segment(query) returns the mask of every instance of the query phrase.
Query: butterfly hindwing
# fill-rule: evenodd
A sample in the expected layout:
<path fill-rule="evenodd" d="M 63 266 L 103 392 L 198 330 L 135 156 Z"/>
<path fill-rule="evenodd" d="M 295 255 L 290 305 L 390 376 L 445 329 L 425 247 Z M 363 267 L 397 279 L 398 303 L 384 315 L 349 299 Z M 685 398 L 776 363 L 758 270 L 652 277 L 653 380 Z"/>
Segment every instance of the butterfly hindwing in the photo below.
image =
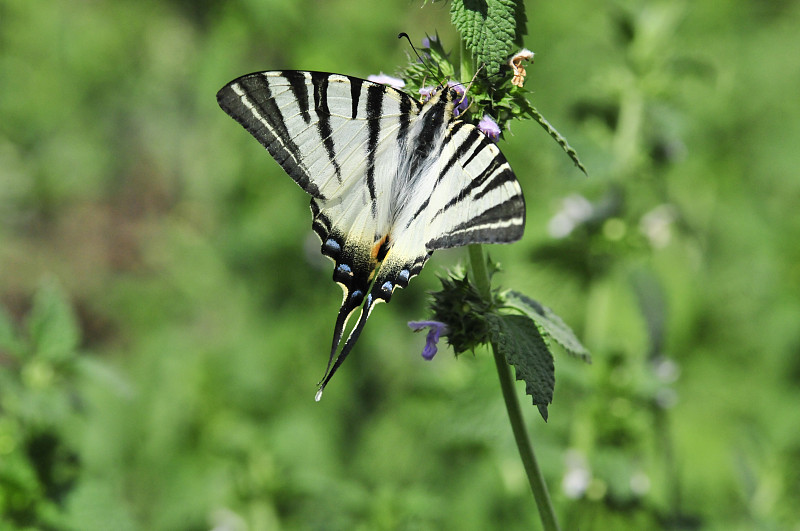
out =
<path fill-rule="evenodd" d="M 525 219 L 525 206 L 521 188 L 512 169 L 496 145 L 472 125 L 459 121 L 450 124 L 439 165 L 435 172 L 435 187 L 424 214 L 408 225 L 409 232 L 414 232 L 414 224 L 426 234 L 426 247 L 430 250 L 480 243 L 507 243 L 519 240 L 523 235 Z"/>
<path fill-rule="evenodd" d="M 284 71 L 255 73 L 238 78 L 222 88 L 216 96 L 221 107 L 262 143 L 284 170 L 311 196 L 312 227 L 322 242 L 321 251 L 335 262 L 333 279 L 343 287 L 343 300 L 335 325 L 331 353 L 318 396 L 354 346 L 375 304 L 389 301 L 395 288 L 404 287 L 420 270 L 435 249 L 477 243 L 499 243 L 519 240 L 524 228 L 524 199 L 513 172 L 498 148 L 475 127 L 453 118 L 455 91 L 441 90 L 424 104 L 391 87 L 348 76 L 318 72 Z M 342 338 L 349 318 L 358 312 L 358 319 L 342 345 Z"/>

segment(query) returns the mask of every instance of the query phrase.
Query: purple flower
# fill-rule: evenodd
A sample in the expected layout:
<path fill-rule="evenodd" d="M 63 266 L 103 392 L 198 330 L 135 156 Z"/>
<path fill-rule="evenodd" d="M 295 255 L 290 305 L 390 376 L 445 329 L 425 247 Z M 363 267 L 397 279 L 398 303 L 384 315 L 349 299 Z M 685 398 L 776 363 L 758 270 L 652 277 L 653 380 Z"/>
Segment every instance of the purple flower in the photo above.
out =
<path fill-rule="evenodd" d="M 468 98 L 466 96 L 466 90 L 463 84 L 453 81 L 449 81 L 448 86 L 457 92 L 461 97 L 458 101 L 454 109 L 454 116 L 457 117 L 462 113 L 468 108 L 469 104 Z"/>
<path fill-rule="evenodd" d="M 490 139 L 496 143 L 498 139 L 501 131 L 497 123 L 488 115 L 484 115 L 478 124 L 478 129 L 483 133 Z"/>
<path fill-rule="evenodd" d="M 432 96 L 436 89 L 436 87 L 428 86 L 427 87 L 423 87 L 419 89 L 420 94 L 423 98 L 423 102 L 429 100 Z"/>
<path fill-rule="evenodd" d="M 431 42 L 436 42 L 437 40 L 436 36 L 427 36 L 422 39 L 422 47 L 428 49 L 431 47 Z"/>
<path fill-rule="evenodd" d="M 450 80 L 452 81 L 448 81 L 447 85 L 452 88 L 460 95 L 464 95 L 466 90 L 463 84 L 459 82 L 454 81 Z"/>
<path fill-rule="evenodd" d="M 405 87 L 405 83 L 403 80 L 387 75 L 382 72 L 378 75 L 372 75 L 368 76 L 367 80 L 374 82 L 387 85 L 397 89 L 401 89 Z"/>
<path fill-rule="evenodd" d="M 426 338 L 426 344 L 422 353 L 422 357 L 427 360 L 432 360 L 438 349 L 437 344 L 439 339 L 442 334 L 447 334 L 449 330 L 446 324 L 438 321 L 412 321 L 407 324 L 412 330 L 416 332 L 426 328 L 430 328 Z"/>

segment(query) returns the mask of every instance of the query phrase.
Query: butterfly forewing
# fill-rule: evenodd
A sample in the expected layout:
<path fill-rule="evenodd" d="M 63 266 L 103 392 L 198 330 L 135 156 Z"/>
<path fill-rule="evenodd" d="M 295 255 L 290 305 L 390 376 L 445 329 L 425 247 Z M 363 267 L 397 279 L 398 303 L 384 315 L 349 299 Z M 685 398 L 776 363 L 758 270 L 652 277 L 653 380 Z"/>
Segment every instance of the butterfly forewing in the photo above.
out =
<path fill-rule="evenodd" d="M 396 287 L 405 287 L 435 249 L 477 243 L 499 243 L 519 240 L 524 228 L 524 202 L 518 182 L 499 149 L 475 127 L 453 118 L 454 92 L 441 91 L 423 105 L 391 87 L 348 76 L 316 72 L 286 71 L 253 73 L 239 78 L 222 88 L 216 96 L 221 107 L 262 143 L 288 174 L 311 196 L 312 227 L 322 241 L 321 252 L 335 261 L 333 279 L 343 287 L 343 301 L 336 322 L 328 368 L 320 387 L 320 392 L 353 347 L 375 303 L 388 301 Z M 360 310 L 358 320 L 336 356 L 349 317 Z"/>

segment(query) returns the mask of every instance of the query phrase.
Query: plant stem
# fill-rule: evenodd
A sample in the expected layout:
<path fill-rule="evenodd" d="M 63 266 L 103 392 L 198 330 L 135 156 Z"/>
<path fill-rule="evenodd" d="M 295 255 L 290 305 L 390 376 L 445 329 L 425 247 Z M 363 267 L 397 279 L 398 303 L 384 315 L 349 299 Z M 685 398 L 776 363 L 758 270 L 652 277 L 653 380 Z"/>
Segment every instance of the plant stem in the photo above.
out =
<path fill-rule="evenodd" d="M 472 244 L 468 248 L 470 263 L 470 267 L 472 274 L 472 279 L 481 295 L 485 298 L 491 297 L 491 289 L 490 280 L 481 244 Z"/>
<path fill-rule="evenodd" d="M 529 482 L 533 494 L 538 507 L 543 527 L 546 531 L 559 531 L 559 527 L 544 478 L 536 460 L 530 441 L 526 432 L 518 400 L 515 392 L 513 379 L 511 375 L 511 370 L 503 356 L 493 347 L 493 352 L 502 391 L 515 439 Z"/>
<path fill-rule="evenodd" d="M 556 531 L 560 530 L 545 481 L 537 462 L 529 439 L 526 431 L 523 418 L 515 390 L 510 368 L 502 355 L 497 350 L 492 344 L 492 349 L 499 378 L 502 392 L 514 436 L 527 477 L 538 508 L 541 521 L 545 531 Z M 484 255 L 481 245 L 470 245 L 468 249 L 473 282 L 481 294 L 485 297 L 491 297 L 491 285 Z"/>

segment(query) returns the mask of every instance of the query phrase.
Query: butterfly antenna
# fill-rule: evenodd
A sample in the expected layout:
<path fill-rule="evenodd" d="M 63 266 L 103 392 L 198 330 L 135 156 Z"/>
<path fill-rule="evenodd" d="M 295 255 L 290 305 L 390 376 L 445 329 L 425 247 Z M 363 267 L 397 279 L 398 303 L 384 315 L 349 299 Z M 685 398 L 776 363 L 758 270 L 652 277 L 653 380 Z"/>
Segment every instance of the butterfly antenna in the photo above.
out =
<path fill-rule="evenodd" d="M 485 65 L 486 64 L 482 63 L 481 64 L 476 71 L 471 80 L 467 86 L 465 90 L 465 95 L 467 94 L 476 80 L 478 75 Z"/>
<path fill-rule="evenodd" d="M 465 88 L 464 93 L 459 103 L 461 103 L 467 96 L 472 86 L 476 80 L 479 73 L 485 65 L 482 63 L 480 67 L 476 71 L 471 80 Z M 472 103 L 470 105 L 461 113 L 465 113 L 470 106 L 471 108 Z M 459 83 L 459 84 L 463 86 L 463 83 Z"/>
<path fill-rule="evenodd" d="M 433 77 L 441 78 L 441 68 L 439 64 L 434 61 L 430 55 L 427 56 L 427 60 L 421 56 L 418 52 L 416 48 L 413 44 L 408 34 L 404 32 L 398 33 L 398 38 L 400 39 L 404 38 L 408 41 L 410 46 L 421 63 L 432 72 L 430 66 L 431 60 L 436 64 L 437 70 L 438 75 Z"/>

